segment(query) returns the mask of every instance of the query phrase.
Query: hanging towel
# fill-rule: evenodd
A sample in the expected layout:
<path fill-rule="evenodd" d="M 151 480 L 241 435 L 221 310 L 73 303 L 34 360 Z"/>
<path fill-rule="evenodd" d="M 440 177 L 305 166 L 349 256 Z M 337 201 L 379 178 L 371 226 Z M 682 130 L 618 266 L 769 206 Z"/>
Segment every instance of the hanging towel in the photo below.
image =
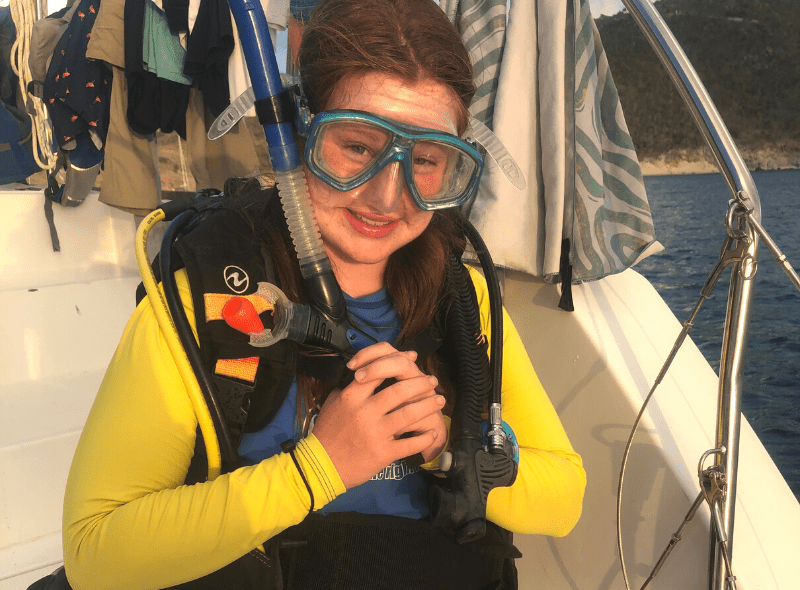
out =
<path fill-rule="evenodd" d="M 465 45 L 469 51 L 473 67 L 473 76 L 476 92 L 470 107 L 470 114 L 491 128 L 500 68 L 505 40 L 507 0 L 441 0 L 440 7 L 444 10 L 459 32 Z"/>
<path fill-rule="evenodd" d="M 574 172 L 575 196 L 573 200 L 572 251 L 573 282 L 593 280 L 622 271 L 663 248 L 655 239 L 653 221 L 636 152 L 623 115 L 618 93 L 612 77 L 598 31 L 586 0 L 580 0 L 575 30 L 574 146 Z"/>
<path fill-rule="evenodd" d="M 556 281 L 566 279 L 575 284 L 620 272 L 662 248 L 656 240 L 640 167 L 621 109 L 618 96 L 587 0 L 569 0 L 565 2 L 535 2 L 524 0 L 511 4 L 493 117 L 493 129 L 522 169 L 528 185 L 524 192 L 511 185 L 491 162 L 482 181 L 481 190 L 471 212 L 471 219 L 486 241 L 498 265 Z"/>

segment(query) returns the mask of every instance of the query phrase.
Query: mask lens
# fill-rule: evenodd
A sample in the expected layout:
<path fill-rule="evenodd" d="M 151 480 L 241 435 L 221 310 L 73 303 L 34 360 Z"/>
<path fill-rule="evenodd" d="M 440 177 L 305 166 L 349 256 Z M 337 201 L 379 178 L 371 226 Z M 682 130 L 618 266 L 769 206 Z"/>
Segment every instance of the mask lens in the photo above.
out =
<path fill-rule="evenodd" d="M 391 138 L 389 131 L 365 122 L 340 120 L 325 123 L 318 128 L 316 140 L 312 154 L 316 164 L 327 174 L 340 181 L 346 182 L 354 178 L 369 168 L 386 148 Z"/>
<path fill-rule="evenodd" d="M 467 189 L 478 167 L 476 162 L 463 151 L 450 144 L 434 141 L 420 141 L 415 144 L 413 152 L 413 176 L 415 185 L 420 196 L 423 200 L 431 204 L 453 201 L 462 196 Z"/>

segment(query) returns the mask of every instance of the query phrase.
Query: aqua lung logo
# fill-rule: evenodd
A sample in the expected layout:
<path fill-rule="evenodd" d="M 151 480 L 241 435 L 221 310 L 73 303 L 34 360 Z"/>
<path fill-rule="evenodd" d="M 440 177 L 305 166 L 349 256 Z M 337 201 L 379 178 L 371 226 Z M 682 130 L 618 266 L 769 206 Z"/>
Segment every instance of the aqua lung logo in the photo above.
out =
<path fill-rule="evenodd" d="M 224 281 L 231 291 L 238 294 L 244 293 L 248 289 L 249 283 L 249 277 L 245 271 L 238 267 L 233 265 L 229 265 L 224 270 Z"/>

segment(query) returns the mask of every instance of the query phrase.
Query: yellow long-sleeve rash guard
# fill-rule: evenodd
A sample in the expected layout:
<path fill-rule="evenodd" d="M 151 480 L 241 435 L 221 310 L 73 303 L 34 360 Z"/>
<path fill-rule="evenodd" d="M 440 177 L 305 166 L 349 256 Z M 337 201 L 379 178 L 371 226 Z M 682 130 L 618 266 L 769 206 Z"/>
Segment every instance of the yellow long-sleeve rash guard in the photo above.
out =
<path fill-rule="evenodd" d="M 197 421 L 189 399 L 147 299 L 140 304 L 128 324 L 96 398 L 75 453 L 67 485 L 63 521 L 64 556 L 69 580 L 76 590 L 112 588 L 119 590 L 164 588 L 206 575 L 237 559 L 286 528 L 302 521 L 310 506 L 309 494 L 289 454 L 283 453 L 201 484 L 183 485 L 195 445 Z M 520 445 L 519 474 L 513 486 L 491 491 L 486 512 L 489 519 L 512 531 L 562 536 L 572 528 L 580 515 L 585 479 L 580 457 L 575 453 L 552 406 L 534 372 L 518 334 L 506 314 L 504 336 L 503 417 L 513 428 Z M 312 488 L 317 509 L 346 490 L 322 444 L 311 434 L 297 445 L 296 456 Z M 471 270 L 478 294 L 484 331 L 488 335 L 488 297 L 483 277 Z M 194 317 L 188 284 L 183 271 L 175 275 L 190 322 Z"/>

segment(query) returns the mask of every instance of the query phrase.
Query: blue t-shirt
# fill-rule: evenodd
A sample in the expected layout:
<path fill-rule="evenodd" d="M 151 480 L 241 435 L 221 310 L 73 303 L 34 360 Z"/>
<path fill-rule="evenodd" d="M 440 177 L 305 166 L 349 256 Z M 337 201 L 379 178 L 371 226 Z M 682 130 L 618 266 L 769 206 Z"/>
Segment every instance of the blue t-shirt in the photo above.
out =
<path fill-rule="evenodd" d="M 370 514 L 384 514 L 418 519 L 428 516 L 427 484 L 419 468 L 409 468 L 405 461 L 399 460 L 386 467 L 367 482 L 349 490 L 319 510 L 323 514 L 333 512 L 356 512 Z M 400 332 L 401 326 L 399 317 L 389 298 L 387 289 L 383 289 L 375 293 L 357 299 L 344 295 L 351 322 L 356 329 L 349 335 L 356 351 L 377 342 L 395 342 Z M 288 439 L 299 440 L 301 427 L 297 419 L 297 386 L 293 383 L 286 398 L 272 422 L 258 432 L 244 434 L 238 452 L 245 460 L 254 464 L 280 452 L 280 444 Z"/>

